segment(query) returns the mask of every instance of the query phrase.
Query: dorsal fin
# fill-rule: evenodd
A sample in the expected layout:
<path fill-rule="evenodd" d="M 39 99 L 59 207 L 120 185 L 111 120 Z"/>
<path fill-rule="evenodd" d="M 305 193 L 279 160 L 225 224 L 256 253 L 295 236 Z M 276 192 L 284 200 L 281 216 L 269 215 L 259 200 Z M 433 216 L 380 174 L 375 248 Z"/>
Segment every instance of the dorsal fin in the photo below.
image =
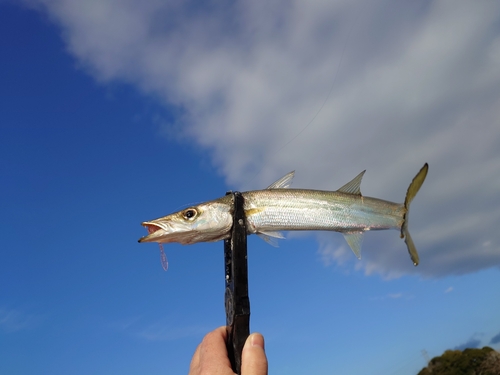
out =
<path fill-rule="evenodd" d="M 353 179 L 349 182 L 336 191 L 340 192 L 352 194 L 361 196 L 360 186 L 362 179 L 363 176 L 366 171 L 367 170 L 364 170 Z"/>
<path fill-rule="evenodd" d="M 288 188 L 290 185 L 294 176 L 295 171 L 292 171 L 269 186 L 265 189 L 280 189 Z"/>

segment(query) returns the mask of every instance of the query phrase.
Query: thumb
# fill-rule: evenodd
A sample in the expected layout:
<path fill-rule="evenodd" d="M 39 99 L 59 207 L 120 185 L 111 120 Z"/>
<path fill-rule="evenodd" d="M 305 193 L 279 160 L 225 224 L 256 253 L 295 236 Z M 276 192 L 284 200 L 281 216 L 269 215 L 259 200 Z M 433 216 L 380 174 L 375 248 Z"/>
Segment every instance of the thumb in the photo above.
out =
<path fill-rule="evenodd" d="M 268 375 L 268 364 L 266 356 L 264 349 L 264 338 L 261 334 L 257 333 L 252 333 L 247 339 L 243 348 L 242 354 L 241 375 Z"/>

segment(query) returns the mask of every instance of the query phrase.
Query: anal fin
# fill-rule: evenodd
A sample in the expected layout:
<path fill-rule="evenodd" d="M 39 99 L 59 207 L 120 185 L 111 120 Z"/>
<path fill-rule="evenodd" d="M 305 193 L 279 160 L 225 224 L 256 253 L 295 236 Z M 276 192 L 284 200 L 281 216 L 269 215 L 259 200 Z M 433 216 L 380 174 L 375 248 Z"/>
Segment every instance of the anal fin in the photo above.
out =
<path fill-rule="evenodd" d="M 348 244 L 358 259 L 361 259 L 361 246 L 363 241 L 363 237 L 364 233 L 362 231 L 360 232 L 351 232 L 343 233 L 344 237 L 346 240 Z"/>

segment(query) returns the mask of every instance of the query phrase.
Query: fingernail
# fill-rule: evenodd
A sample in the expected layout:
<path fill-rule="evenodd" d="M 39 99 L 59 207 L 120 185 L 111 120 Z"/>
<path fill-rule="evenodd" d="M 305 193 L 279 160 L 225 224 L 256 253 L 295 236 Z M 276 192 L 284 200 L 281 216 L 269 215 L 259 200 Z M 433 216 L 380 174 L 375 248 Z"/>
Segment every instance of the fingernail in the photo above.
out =
<path fill-rule="evenodd" d="M 254 346 L 261 347 L 263 350 L 265 347 L 264 342 L 264 338 L 261 334 L 257 333 L 252 333 L 254 334 L 250 335 L 250 342 L 252 346 Z"/>

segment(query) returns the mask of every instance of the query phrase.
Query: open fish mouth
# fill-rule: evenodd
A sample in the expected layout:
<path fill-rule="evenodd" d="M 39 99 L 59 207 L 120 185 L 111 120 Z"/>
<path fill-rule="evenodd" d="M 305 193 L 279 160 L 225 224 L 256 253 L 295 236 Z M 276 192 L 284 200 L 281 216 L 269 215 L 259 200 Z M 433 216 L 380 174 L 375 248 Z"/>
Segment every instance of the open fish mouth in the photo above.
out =
<path fill-rule="evenodd" d="M 150 224 L 143 224 L 146 229 L 147 229 L 149 235 L 161 229 L 162 228 L 156 225 Z"/>
<path fill-rule="evenodd" d="M 161 226 L 155 223 L 147 222 L 143 222 L 142 225 L 147 229 L 148 233 L 148 235 L 140 238 L 138 242 L 142 243 L 143 242 L 156 242 L 169 233 Z"/>

